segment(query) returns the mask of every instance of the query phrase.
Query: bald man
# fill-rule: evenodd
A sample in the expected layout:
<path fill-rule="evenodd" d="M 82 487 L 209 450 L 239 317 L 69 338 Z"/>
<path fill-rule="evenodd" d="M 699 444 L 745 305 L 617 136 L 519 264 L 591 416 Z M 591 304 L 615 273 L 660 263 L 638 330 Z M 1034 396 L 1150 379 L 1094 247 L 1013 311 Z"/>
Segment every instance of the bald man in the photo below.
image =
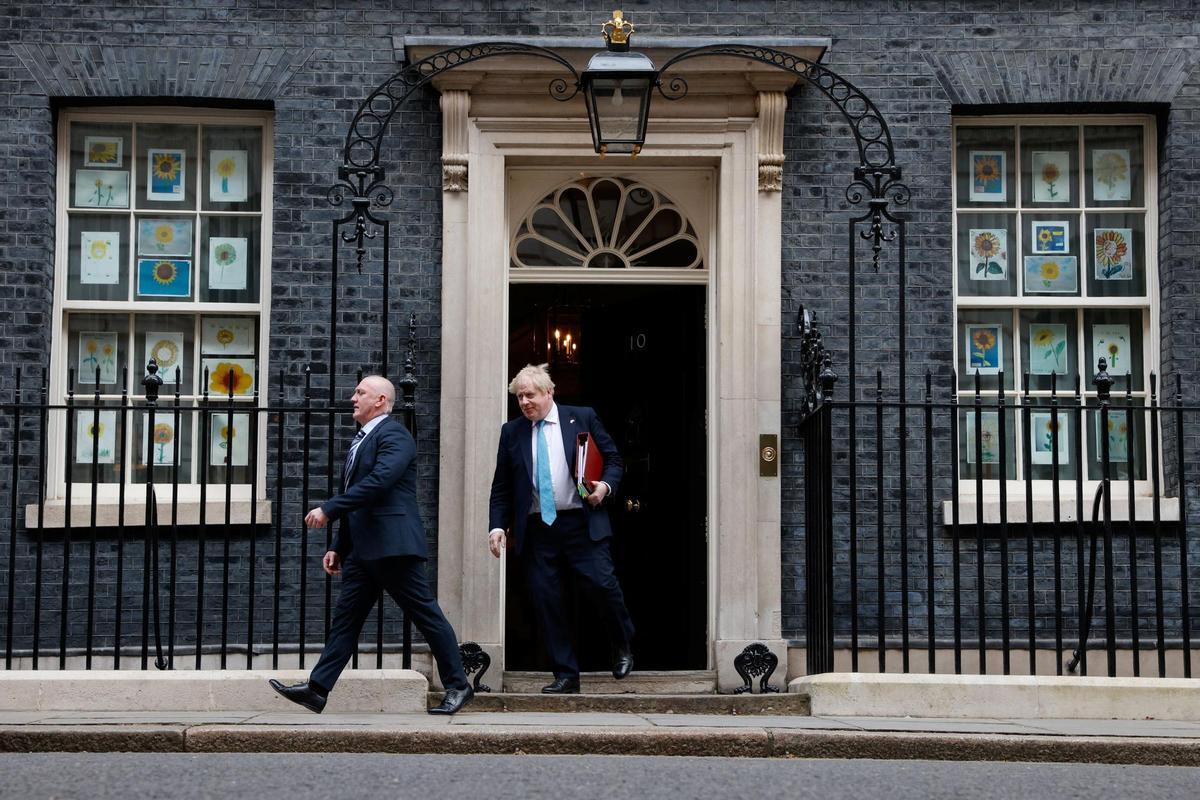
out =
<path fill-rule="evenodd" d="M 432 593 L 425 570 L 427 556 L 426 541 L 416 501 L 416 449 L 413 437 L 402 424 L 390 416 L 396 395 L 393 384 L 381 376 L 368 376 L 358 384 L 351 399 L 354 419 L 361 427 L 350 446 L 344 469 L 342 492 L 305 516 L 307 528 L 323 527 L 333 520 L 340 523 L 322 565 L 326 573 L 343 577 L 327 643 L 307 682 L 286 686 L 273 678 L 269 684 L 283 696 L 319 714 L 325 706 L 327 697 L 353 653 L 358 637 L 381 589 L 388 592 L 427 640 L 446 692 L 442 703 L 429 713 L 454 714 L 474 696 L 464 671 L 456 637 Z"/>

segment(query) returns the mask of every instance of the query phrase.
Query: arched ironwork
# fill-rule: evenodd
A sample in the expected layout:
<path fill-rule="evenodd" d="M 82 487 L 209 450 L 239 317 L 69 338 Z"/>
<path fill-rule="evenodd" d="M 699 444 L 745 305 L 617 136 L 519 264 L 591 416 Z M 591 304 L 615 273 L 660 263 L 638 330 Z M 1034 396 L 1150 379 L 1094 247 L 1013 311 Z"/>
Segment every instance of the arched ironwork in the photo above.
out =
<path fill-rule="evenodd" d="M 666 100 L 680 100 L 688 94 L 688 84 L 682 76 L 669 74 L 679 63 L 701 57 L 743 58 L 791 73 L 825 95 L 840 111 L 853 136 L 860 158 L 844 196 L 851 207 L 865 206 L 861 214 L 848 218 L 848 381 L 850 398 L 856 398 L 855 287 L 858 241 L 870 242 L 872 266 L 878 271 L 884 245 L 897 243 L 898 291 L 897 342 L 900 403 L 906 401 L 906 280 L 905 219 L 890 208 L 908 204 L 911 192 L 903 182 L 888 124 L 872 100 L 852 83 L 822 64 L 774 48 L 730 43 L 692 48 L 669 59 L 659 72 L 655 86 Z M 388 223 L 371 211 L 391 205 L 393 194 L 383 183 L 384 171 L 380 163 L 381 141 L 391 120 L 401 105 L 416 91 L 447 70 L 486 58 L 507 55 L 525 55 L 547 59 L 561 65 L 571 75 L 551 81 L 550 96 L 565 102 L 580 91 L 580 77 L 572 65 L 551 50 L 519 43 L 495 42 L 448 48 L 402 69 L 373 91 L 362 103 L 347 133 L 338 182 L 328 190 L 328 201 L 337 208 L 349 198 L 352 209 L 333 223 L 330 350 L 331 393 L 336 379 L 338 249 L 342 243 L 354 243 L 356 264 L 360 272 L 368 242 L 382 233 L 385 299 L 388 291 Z M 813 606 L 820 577 L 832 571 L 832 475 L 810 467 L 827 463 L 831 444 L 828 408 L 836 379 L 831 357 L 822 342 L 813 317 L 802 310 L 805 398 L 801 419 L 810 468 L 806 468 L 808 562 L 810 621 L 808 644 L 809 673 L 832 670 L 832 617 L 829 605 Z M 387 372 L 387 308 L 382 314 L 383 372 Z M 906 441 L 906 414 L 900 416 L 899 441 Z M 848 437 L 854 442 L 855 432 L 852 414 Z M 353 224 L 351 232 L 340 233 L 341 226 Z M 902 475 L 906 453 L 900 449 Z M 906 512 L 901 494 L 901 517 Z"/>

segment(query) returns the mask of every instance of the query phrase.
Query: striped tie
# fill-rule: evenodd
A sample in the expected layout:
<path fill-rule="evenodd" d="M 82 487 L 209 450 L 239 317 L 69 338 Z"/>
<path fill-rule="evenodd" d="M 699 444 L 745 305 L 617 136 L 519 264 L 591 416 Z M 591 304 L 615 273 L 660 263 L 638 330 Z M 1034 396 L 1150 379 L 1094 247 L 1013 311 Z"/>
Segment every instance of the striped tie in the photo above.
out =
<path fill-rule="evenodd" d="M 344 471 L 344 484 L 348 484 L 350 479 L 358 448 L 365 437 L 367 431 L 360 429 L 352 441 L 349 450 Z"/>

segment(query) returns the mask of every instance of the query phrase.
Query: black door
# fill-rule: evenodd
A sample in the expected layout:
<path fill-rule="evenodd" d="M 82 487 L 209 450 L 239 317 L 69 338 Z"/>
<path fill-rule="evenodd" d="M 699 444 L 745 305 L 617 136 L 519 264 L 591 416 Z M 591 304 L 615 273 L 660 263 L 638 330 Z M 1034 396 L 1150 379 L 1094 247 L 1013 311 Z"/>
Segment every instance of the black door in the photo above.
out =
<path fill-rule="evenodd" d="M 609 504 L 614 530 L 612 545 L 615 565 L 636 629 L 634 651 L 638 670 L 705 669 L 707 634 L 705 292 L 702 286 L 622 286 L 516 285 L 510 289 L 510 376 L 527 363 L 549 362 L 558 403 L 592 406 L 617 444 L 627 467 L 624 478 Z M 521 562 L 509 552 L 506 665 L 514 670 L 546 670 L 548 666 L 532 623 Z M 582 670 L 607 670 L 611 661 L 603 626 L 582 592 L 569 584 L 565 598 L 574 619 Z M 510 397 L 509 418 L 519 413 Z"/>

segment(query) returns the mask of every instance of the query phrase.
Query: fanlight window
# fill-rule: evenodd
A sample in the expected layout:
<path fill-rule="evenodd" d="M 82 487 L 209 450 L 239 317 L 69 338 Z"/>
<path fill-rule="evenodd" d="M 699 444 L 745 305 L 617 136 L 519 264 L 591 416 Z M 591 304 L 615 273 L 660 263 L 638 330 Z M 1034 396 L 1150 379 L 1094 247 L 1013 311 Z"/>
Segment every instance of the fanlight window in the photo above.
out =
<path fill-rule="evenodd" d="M 701 269 L 704 265 L 698 238 L 684 211 L 659 191 L 640 182 L 616 177 L 602 177 L 566 183 L 542 199 L 521 222 L 511 246 L 512 266 L 518 268 L 577 267 L 600 268 L 660 268 Z"/>

